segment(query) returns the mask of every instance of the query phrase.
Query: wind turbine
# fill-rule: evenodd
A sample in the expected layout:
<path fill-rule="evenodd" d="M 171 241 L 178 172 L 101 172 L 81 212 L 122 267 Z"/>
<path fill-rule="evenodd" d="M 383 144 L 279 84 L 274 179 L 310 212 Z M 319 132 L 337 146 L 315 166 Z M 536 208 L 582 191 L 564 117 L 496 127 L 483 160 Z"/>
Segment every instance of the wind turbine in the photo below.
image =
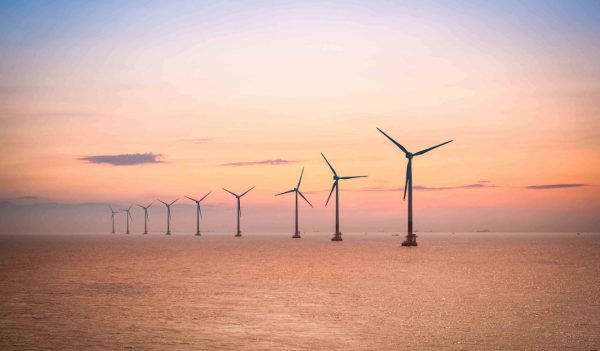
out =
<path fill-rule="evenodd" d="M 292 238 L 301 238 L 298 226 L 298 195 L 300 195 L 312 208 L 313 206 L 299 190 L 302 179 L 304 168 L 303 168 L 298 182 L 296 187 L 293 189 L 274 195 L 277 196 L 293 192 L 295 193 L 295 233 Z"/>
<path fill-rule="evenodd" d="M 408 160 L 403 200 L 406 200 L 407 188 L 408 190 L 408 229 L 406 239 L 402 244 L 402 246 L 417 246 L 416 237 L 417 237 L 413 232 L 413 222 L 412 218 L 413 213 L 412 206 L 412 160 L 414 156 L 422 155 L 434 149 L 454 141 L 450 140 L 445 142 L 423 150 L 413 153 L 410 152 L 404 147 L 380 129 L 376 128 L 406 154 L 404 155 Z"/>
<path fill-rule="evenodd" d="M 148 211 L 149 207 L 155 202 L 151 202 L 149 205 L 145 206 L 138 204 L 136 205 L 144 209 L 144 233 L 142 234 L 148 234 L 147 231 L 147 223 L 149 220 Z"/>
<path fill-rule="evenodd" d="M 240 201 L 241 197 L 242 197 L 254 188 L 254 186 L 249 189 L 240 195 L 238 195 L 224 188 L 221 188 L 225 191 L 236 197 L 237 201 L 237 214 L 238 212 L 237 219 L 237 232 L 235 236 L 236 237 L 241 237 L 240 225 L 241 209 Z"/>
<path fill-rule="evenodd" d="M 186 196 L 185 197 L 195 202 L 196 203 L 197 221 L 197 231 L 195 235 L 198 236 L 202 235 L 201 234 L 199 228 L 199 218 L 202 217 L 201 209 L 201 205 L 199 204 L 212 192 L 209 192 L 203 197 L 199 200 L 194 199 L 190 197 Z"/>
<path fill-rule="evenodd" d="M 130 234 L 129 227 L 129 219 L 133 220 L 132 219 L 130 212 L 131 209 L 133 205 L 129 205 L 131 206 L 127 209 L 121 209 L 121 211 L 126 212 L 127 215 L 126 216 L 127 221 L 126 234 Z"/>
<path fill-rule="evenodd" d="M 177 199 L 170 203 L 167 203 L 159 199 L 157 200 L 164 204 L 167 208 L 167 230 L 166 235 L 171 235 L 170 228 L 171 211 L 170 207 L 179 199 Z"/>
<path fill-rule="evenodd" d="M 342 241 L 341 233 L 339 230 L 339 188 L 338 184 L 339 180 L 344 180 L 356 178 L 362 178 L 368 176 L 344 176 L 342 177 L 338 176 L 336 172 L 323 153 L 321 154 L 329 167 L 333 173 L 333 179 L 334 181 L 328 198 L 325 205 L 326 207 L 335 188 L 336 200 L 336 231 L 333 238 L 330 240 L 335 241 Z"/>
<path fill-rule="evenodd" d="M 115 215 L 116 213 L 120 213 L 120 211 L 114 211 L 112 207 L 112 206 L 109 205 L 111 211 L 112 229 L 112 234 L 115 234 Z"/>

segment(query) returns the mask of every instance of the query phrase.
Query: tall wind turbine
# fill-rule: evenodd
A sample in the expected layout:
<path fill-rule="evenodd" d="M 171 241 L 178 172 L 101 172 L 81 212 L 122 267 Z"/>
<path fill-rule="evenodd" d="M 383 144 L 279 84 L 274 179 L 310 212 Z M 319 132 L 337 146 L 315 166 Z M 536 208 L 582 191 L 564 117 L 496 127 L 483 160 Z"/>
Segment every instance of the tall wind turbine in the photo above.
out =
<path fill-rule="evenodd" d="M 131 206 L 127 209 L 121 209 L 121 211 L 126 212 L 127 225 L 126 230 L 126 234 L 130 234 L 129 227 L 129 219 L 133 220 L 132 219 L 130 212 L 131 209 L 133 205 L 129 205 Z"/>
<path fill-rule="evenodd" d="M 392 142 L 405 153 L 405 156 L 408 160 L 403 200 L 406 200 L 407 188 L 408 190 L 408 227 L 406 239 L 402 244 L 402 246 L 417 246 L 416 236 L 413 232 L 413 223 L 412 216 L 413 218 L 412 201 L 412 160 L 414 156 L 422 155 L 434 149 L 454 141 L 450 140 L 445 142 L 423 150 L 413 153 L 410 152 L 404 147 L 380 129 L 377 128 L 380 132 Z"/>
<path fill-rule="evenodd" d="M 293 192 L 295 193 L 295 232 L 292 238 L 301 238 L 298 226 L 298 195 L 300 195 L 312 208 L 313 206 L 299 190 L 302 179 L 304 168 L 303 168 L 298 182 L 296 187 L 293 189 L 280 193 L 279 193 L 274 196 L 277 196 Z"/>
<path fill-rule="evenodd" d="M 112 234 L 115 234 L 115 215 L 116 213 L 120 213 L 120 211 L 114 211 L 112 207 L 112 206 L 109 205 L 111 211 L 112 229 Z"/>
<path fill-rule="evenodd" d="M 147 231 L 147 223 L 149 220 L 148 211 L 149 207 L 155 202 L 151 202 L 149 205 L 145 206 L 138 204 L 136 205 L 144 209 L 144 233 L 142 234 L 148 234 Z"/>
<path fill-rule="evenodd" d="M 164 204 L 167 208 L 167 230 L 166 235 L 171 235 L 170 228 L 171 211 L 170 207 L 179 199 L 176 199 L 172 202 L 171 203 L 167 203 L 159 199 L 158 201 L 159 201 Z"/>
<path fill-rule="evenodd" d="M 201 234 L 199 228 L 199 218 L 202 217 L 201 209 L 201 205 L 199 204 L 212 192 L 210 192 L 205 195 L 205 196 L 198 200 L 194 199 L 190 197 L 186 196 L 185 197 L 195 202 L 196 203 L 197 221 L 197 231 L 195 235 L 198 236 L 202 235 Z"/>
<path fill-rule="evenodd" d="M 221 188 L 225 191 L 236 197 L 237 203 L 237 232 L 235 236 L 236 237 L 241 237 L 240 223 L 241 213 L 241 208 L 240 199 L 250 191 L 255 188 L 254 187 L 254 186 L 249 189 L 240 195 L 238 195 L 224 188 Z"/>
<path fill-rule="evenodd" d="M 344 176 L 342 177 L 338 176 L 335 170 L 329 162 L 323 153 L 321 154 L 329 167 L 333 173 L 333 179 L 334 181 L 328 198 L 325 205 L 326 207 L 334 190 L 336 195 L 336 225 L 334 237 L 330 240 L 335 241 L 342 241 L 341 233 L 339 229 L 339 188 L 338 184 L 339 180 L 344 180 L 356 178 L 362 178 L 368 176 Z"/>

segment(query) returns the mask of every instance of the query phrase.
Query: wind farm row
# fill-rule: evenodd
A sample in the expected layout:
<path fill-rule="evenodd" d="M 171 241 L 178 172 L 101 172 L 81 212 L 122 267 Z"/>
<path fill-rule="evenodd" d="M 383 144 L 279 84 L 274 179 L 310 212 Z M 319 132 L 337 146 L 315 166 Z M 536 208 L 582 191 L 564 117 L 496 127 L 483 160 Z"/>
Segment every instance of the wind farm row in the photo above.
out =
<path fill-rule="evenodd" d="M 413 153 L 409 152 L 406 148 L 383 131 L 377 127 L 377 130 L 398 147 L 404 154 L 408 161 L 407 164 L 403 198 L 405 201 L 408 194 L 408 220 L 406 240 L 401 244 L 404 246 L 417 246 L 416 236 L 413 232 L 413 178 L 412 161 L 415 156 L 419 156 L 453 141 L 451 140 L 445 142 Z M 368 177 L 367 175 L 351 176 L 340 176 L 325 155 L 321 153 L 323 159 L 333 174 L 333 183 L 328 197 L 325 206 L 327 206 L 335 190 L 335 231 L 331 241 L 342 241 L 342 234 L 340 230 L 339 189 L 339 181 Z M 306 197 L 300 190 L 305 168 L 302 168 L 298 182 L 292 189 L 275 194 L 274 196 L 278 196 L 286 194 L 294 193 L 295 201 L 295 229 L 292 238 L 301 238 L 299 227 L 299 197 L 303 199 L 309 206 L 314 207 Z M 235 197 L 237 206 L 237 229 L 235 237 L 241 237 L 241 219 L 242 215 L 241 202 L 241 198 L 256 187 L 252 187 L 240 194 L 235 193 L 223 187 L 224 191 Z M 200 220 L 202 217 L 201 203 L 212 193 L 209 192 L 198 199 L 192 197 L 184 196 L 196 204 L 196 236 L 201 236 L 200 225 Z M 120 213 L 126 213 L 126 234 L 130 234 L 129 222 L 132 218 L 131 214 L 132 204 L 129 208 L 116 211 L 110 205 L 112 225 L 112 233 L 115 234 L 115 214 Z M 167 222 L 166 235 L 171 235 L 170 221 L 172 217 L 171 212 L 171 206 L 179 200 L 179 198 L 171 202 L 167 202 L 156 199 L 167 207 Z M 144 210 L 144 234 L 148 234 L 147 225 L 149 219 L 148 214 L 148 209 L 155 203 L 153 202 L 145 206 L 140 204 L 136 205 Z"/>

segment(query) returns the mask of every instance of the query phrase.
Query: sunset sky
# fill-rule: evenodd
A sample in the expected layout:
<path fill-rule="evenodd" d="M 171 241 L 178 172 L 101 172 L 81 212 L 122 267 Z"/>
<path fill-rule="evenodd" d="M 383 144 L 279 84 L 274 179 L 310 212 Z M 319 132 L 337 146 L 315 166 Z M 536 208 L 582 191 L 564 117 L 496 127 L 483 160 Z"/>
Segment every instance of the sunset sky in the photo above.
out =
<path fill-rule="evenodd" d="M 104 231 L 110 228 L 109 204 L 120 208 L 130 203 L 148 203 L 157 198 L 167 200 L 214 191 L 206 200 L 205 229 L 231 231 L 235 228 L 235 201 L 221 187 L 241 192 L 253 185 L 257 188 L 243 198 L 243 229 L 250 231 L 292 231 L 293 196 L 272 196 L 295 186 L 302 167 L 306 167 L 302 190 L 316 207 L 301 206 L 301 229 L 333 231 L 334 206 L 323 207 L 333 179 L 319 152 L 324 152 L 341 175 L 369 175 L 341 183 L 342 231 L 406 231 L 406 203 L 401 200 L 406 164 L 404 154 L 375 129 L 381 128 L 413 152 L 452 139 L 451 143 L 414 160 L 415 228 L 422 230 L 456 231 L 485 229 L 503 231 L 600 231 L 600 1 L 402 2 L 297 2 L 101 1 L 97 2 L 19 1 L 0 6 L 0 232 L 27 231 Z M 175 232 L 192 231 L 195 218 L 191 202 L 184 197 L 173 210 Z M 151 230 L 164 231 L 165 207 L 151 207 Z M 133 213 L 137 232 L 144 225 L 140 210 Z"/>

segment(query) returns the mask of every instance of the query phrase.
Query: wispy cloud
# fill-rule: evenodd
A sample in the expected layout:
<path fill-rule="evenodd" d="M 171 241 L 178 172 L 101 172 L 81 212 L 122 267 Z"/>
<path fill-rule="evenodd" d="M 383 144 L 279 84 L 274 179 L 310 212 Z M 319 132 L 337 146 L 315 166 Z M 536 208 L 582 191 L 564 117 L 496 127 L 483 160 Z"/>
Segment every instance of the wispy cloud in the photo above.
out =
<path fill-rule="evenodd" d="M 22 196 L 15 198 L 18 200 L 37 200 L 41 198 L 37 196 L 25 195 L 27 196 Z"/>
<path fill-rule="evenodd" d="M 527 189 L 540 190 L 556 189 L 567 188 L 573 188 L 589 186 L 589 184 L 571 183 L 562 183 L 560 184 L 553 184 L 535 185 L 531 185 L 526 187 Z"/>
<path fill-rule="evenodd" d="M 227 166 L 236 167 L 245 166 L 268 165 L 272 166 L 279 165 L 283 165 L 297 163 L 301 161 L 297 160 L 287 160 L 276 158 L 278 159 L 266 160 L 253 161 L 241 162 L 237 162 L 220 164 L 220 166 Z"/>
<path fill-rule="evenodd" d="M 185 142 L 196 144 L 204 144 L 213 141 L 213 139 L 211 138 L 181 138 L 180 141 Z"/>
<path fill-rule="evenodd" d="M 413 190 L 422 191 L 439 191 L 461 189 L 466 189 L 489 188 L 497 188 L 498 186 L 490 184 L 475 183 L 473 184 L 461 185 L 457 186 L 435 187 L 430 187 L 426 186 L 418 185 L 413 186 Z M 401 187 L 395 188 L 372 187 L 372 188 L 361 189 L 357 191 L 378 192 L 396 192 L 394 191 L 401 192 L 405 189 Z"/>
<path fill-rule="evenodd" d="M 118 166 L 125 166 L 142 164 L 153 163 L 163 163 L 161 154 L 147 153 L 138 153 L 134 154 L 106 155 L 102 155 L 86 156 L 77 159 L 82 161 L 86 161 L 90 163 L 99 164 L 104 163 L 113 165 Z"/>

